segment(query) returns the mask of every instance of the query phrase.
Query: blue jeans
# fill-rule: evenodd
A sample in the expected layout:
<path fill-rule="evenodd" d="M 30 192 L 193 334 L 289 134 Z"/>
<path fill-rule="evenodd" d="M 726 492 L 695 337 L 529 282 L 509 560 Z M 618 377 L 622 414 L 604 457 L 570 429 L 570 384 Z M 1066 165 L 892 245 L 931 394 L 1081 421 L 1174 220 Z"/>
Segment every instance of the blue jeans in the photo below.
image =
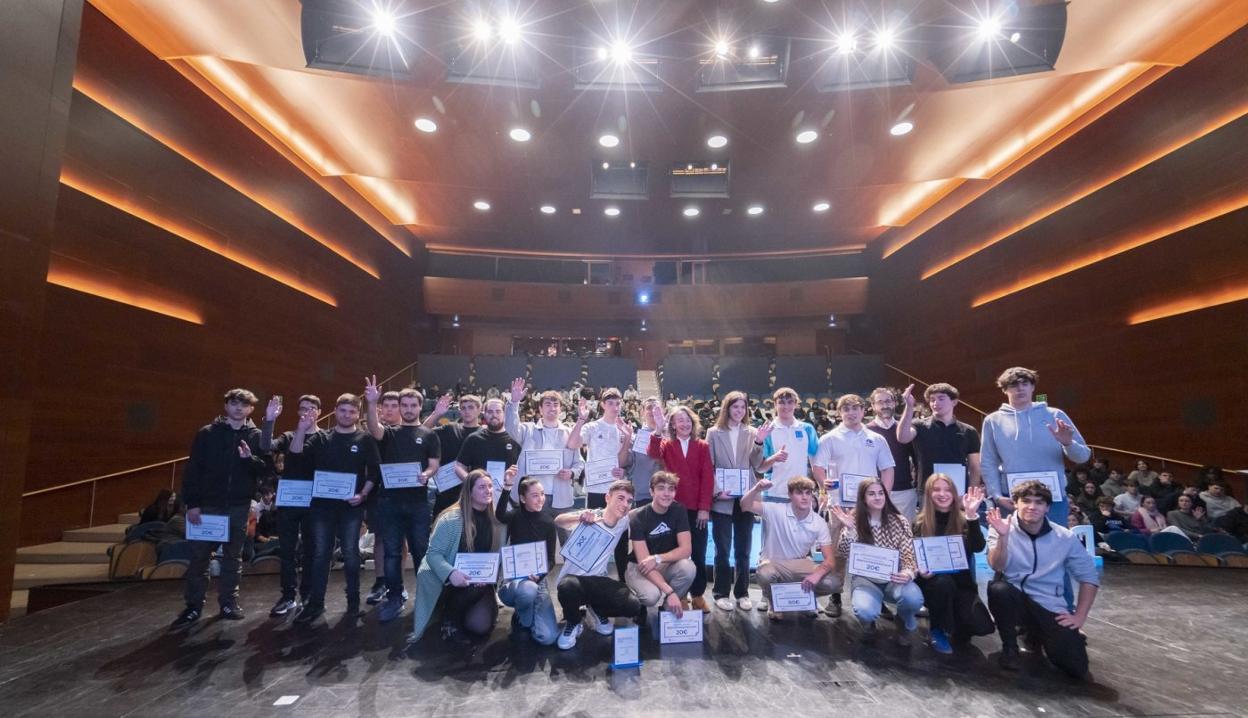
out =
<path fill-rule="evenodd" d="M 360 529 L 363 521 L 363 508 L 340 500 L 314 499 L 309 515 L 309 521 L 312 544 L 311 572 L 308 580 L 309 592 L 306 603 L 323 607 L 335 539 L 342 545 L 347 600 L 358 602 L 361 561 L 359 550 Z"/>
<path fill-rule="evenodd" d="M 917 625 L 916 615 L 923 603 L 922 593 L 918 586 L 912 581 L 902 584 L 890 582 L 876 582 L 853 575 L 851 584 L 852 590 L 852 606 L 856 618 L 863 624 L 873 624 L 880 614 L 883 603 L 887 601 L 896 604 L 898 616 L 902 621 L 907 631 L 913 631 Z"/>
<path fill-rule="evenodd" d="M 412 498 L 398 498 L 382 495 L 377 501 L 375 508 L 382 518 L 380 537 L 386 547 L 384 570 L 388 599 L 399 599 L 403 591 L 402 568 L 402 547 L 405 539 L 414 564 L 418 568 L 426 553 L 430 534 L 431 510 L 426 497 Z"/>
<path fill-rule="evenodd" d="M 528 579 L 519 579 L 506 582 L 499 591 L 499 597 L 503 604 L 514 608 L 522 626 L 530 628 L 533 640 L 542 645 L 552 645 L 558 636 L 558 623 L 552 601 L 544 577 L 538 583 Z"/>

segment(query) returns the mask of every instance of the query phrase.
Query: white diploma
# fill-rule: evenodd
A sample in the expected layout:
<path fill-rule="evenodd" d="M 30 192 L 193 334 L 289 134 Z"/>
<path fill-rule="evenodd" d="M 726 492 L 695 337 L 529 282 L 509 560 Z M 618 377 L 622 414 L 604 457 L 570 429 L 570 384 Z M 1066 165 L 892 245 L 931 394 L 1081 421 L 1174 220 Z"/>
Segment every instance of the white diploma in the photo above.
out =
<path fill-rule="evenodd" d="M 639 653 L 639 626 L 617 627 L 614 632 L 614 654 L 613 667 L 618 668 L 632 667 L 640 664 Z"/>
<path fill-rule="evenodd" d="M 959 535 L 918 538 L 913 539 L 917 570 L 921 573 L 951 573 L 968 569 L 968 559 L 964 550 L 963 538 Z"/>
<path fill-rule="evenodd" d="M 566 559 L 586 571 L 591 570 L 598 562 L 604 554 L 612 549 L 617 537 L 607 529 L 596 524 L 579 524 L 569 537 L 567 543 L 562 547 L 561 555 Z"/>
<path fill-rule="evenodd" d="M 380 468 L 384 487 L 388 489 L 417 488 L 425 485 L 421 480 L 422 465 L 418 462 L 407 462 L 403 463 L 381 463 Z"/>
<path fill-rule="evenodd" d="M 547 557 L 547 546 L 544 541 L 508 545 L 501 549 L 503 580 L 511 580 L 543 575 L 548 572 Z"/>
<path fill-rule="evenodd" d="M 605 493 L 607 489 L 614 480 L 613 472 L 618 466 L 618 457 L 613 456 L 606 458 L 587 462 L 585 469 L 585 488 L 588 493 L 600 494 Z"/>
<path fill-rule="evenodd" d="M 663 611 L 659 614 L 660 620 L 660 644 L 694 643 L 703 641 L 703 610 L 685 610 L 682 617 L 677 618 L 675 614 L 669 611 Z"/>
<path fill-rule="evenodd" d="M 743 496 L 749 489 L 752 470 L 748 469 L 727 469 L 715 468 L 715 476 L 716 494 L 725 493 L 734 497 Z"/>
<path fill-rule="evenodd" d="M 319 498 L 345 500 L 354 496 L 357 476 L 353 473 L 321 471 L 316 471 L 314 475 L 313 497 Z"/>
<path fill-rule="evenodd" d="M 1012 494 L 1014 487 L 1021 483 L 1029 481 L 1040 481 L 1048 487 L 1053 497 L 1054 502 L 1065 501 L 1065 493 L 1056 471 L 1039 471 L 1037 472 L 1017 472 L 1007 474 L 1007 489 Z"/>
<path fill-rule="evenodd" d="M 488 461 L 486 467 L 486 473 L 490 476 L 493 481 L 495 489 L 500 491 L 502 490 L 506 469 L 506 463 L 502 461 Z"/>
<path fill-rule="evenodd" d="M 499 553 L 457 553 L 454 567 L 466 576 L 471 584 L 491 584 L 496 583 L 499 569 Z"/>
<path fill-rule="evenodd" d="M 946 474 L 951 478 L 955 486 L 955 490 L 957 494 L 961 495 L 966 493 L 966 467 L 962 464 L 940 463 L 933 464 L 933 472 Z"/>
<path fill-rule="evenodd" d="M 524 452 L 525 476 L 537 476 L 557 474 L 563 467 L 563 450 L 558 448 L 553 450 L 529 450 Z"/>
<path fill-rule="evenodd" d="M 840 504 L 851 506 L 856 504 L 857 498 L 858 485 L 864 480 L 876 478 L 871 476 L 842 473 L 840 476 Z"/>
<path fill-rule="evenodd" d="M 771 607 L 774 612 L 817 612 L 816 594 L 812 591 L 805 591 L 799 581 L 789 583 L 771 583 Z"/>
<path fill-rule="evenodd" d="M 643 454 L 647 454 L 653 433 L 652 430 L 646 427 L 642 427 L 635 434 L 632 446 L 632 451 Z"/>
<path fill-rule="evenodd" d="M 282 479 L 278 482 L 276 498 L 276 505 L 280 507 L 301 507 L 305 508 L 310 506 L 312 498 L 314 482 L 304 480 Z"/>
<path fill-rule="evenodd" d="M 455 488 L 462 483 L 455 470 L 457 461 L 452 461 L 446 465 L 440 466 L 434 477 L 434 483 L 438 492 L 445 492 Z"/>
<path fill-rule="evenodd" d="M 229 536 L 229 515 L 201 514 L 201 521 L 199 525 L 194 525 L 188 520 L 185 525 L 185 536 L 187 540 L 196 541 L 206 541 L 220 543 L 228 542 Z"/>
<path fill-rule="evenodd" d="M 891 581 L 891 575 L 896 572 L 899 564 L 900 554 L 897 550 L 860 543 L 852 543 L 849 550 L 847 571 L 851 574 L 863 577 L 874 581 L 885 582 Z"/>

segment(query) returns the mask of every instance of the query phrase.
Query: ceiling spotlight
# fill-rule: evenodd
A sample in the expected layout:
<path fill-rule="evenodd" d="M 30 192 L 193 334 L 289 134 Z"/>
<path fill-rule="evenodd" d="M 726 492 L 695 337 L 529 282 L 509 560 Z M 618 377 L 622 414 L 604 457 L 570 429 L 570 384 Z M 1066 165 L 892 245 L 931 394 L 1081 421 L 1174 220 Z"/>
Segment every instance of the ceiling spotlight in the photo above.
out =
<path fill-rule="evenodd" d="M 527 129 L 521 128 L 514 128 L 509 131 L 509 135 L 511 139 L 517 142 L 528 142 L 531 138 L 531 134 Z"/>
<path fill-rule="evenodd" d="M 722 135 L 714 135 L 708 138 L 707 143 L 708 146 L 714 149 L 722 148 L 727 145 L 728 139 Z"/>
<path fill-rule="evenodd" d="M 690 206 L 683 209 L 684 216 L 692 218 L 698 216 L 700 213 L 700 209 L 695 206 Z"/>
<path fill-rule="evenodd" d="M 718 170 L 718 164 L 716 163 L 711 163 L 709 168 L 713 171 Z"/>
<path fill-rule="evenodd" d="M 835 39 L 836 48 L 839 53 L 844 54 L 852 53 L 856 49 L 857 43 L 857 37 L 851 32 L 846 31 L 838 34 Z"/>
<path fill-rule="evenodd" d="M 754 216 L 761 215 L 764 211 L 764 207 L 760 205 L 753 205 L 747 208 L 747 214 Z"/>
<path fill-rule="evenodd" d="M 414 124 L 417 129 L 422 132 L 429 133 L 435 132 L 437 129 L 437 124 L 429 118 L 422 117 L 415 120 Z"/>
<path fill-rule="evenodd" d="M 499 36 L 505 42 L 510 43 L 514 43 L 520 40 L 521 36 L 521 31 L 520 27 L 514 19 L 506 18 L 499 22 Z"/>
<path fill-rule="evenodd" d="M 751 59 L 756 59 L 760 57 L 761 52 L 758 45 L 751 45 L 748 50 L 748 57 Z"/>
<path fill-rule="evenodd" d="M 606 148 L 613 148 L 619 145 L 620 141 L 617 135 L 611 134 L 605 134 L 599 137 L 598 141 L 600 145 Z"/>
<path fill-rule="evenodd" d="M 452 326 L 453 328 L 457 328 L 460 326 L 460 322 L 459 315 L 456 313 L 453 317 Z"/>
<path fill-rule="evenodd" d="M 609 206 L 604 209 L 604 213 L 606 216 L 613 217 L 620 215 L 620 208 L 613 206 Z"/>
<path fill-rule="evenodd" d="M 828 327 L 833 328 L 837 327 L 837 325 L 834 314 L 829 314 Z"/>
<path fill-rule="evenodd" d="M 604 161 L 602 164 L 602 169 L 606 170 L 609 169 L 609 162 Z"/>
<path fill-rule="evenodd" d="M 717 58 L 724 59 L 729 55 L 731 48 L 728 42 L 722 39 L 716 41 L 714 45 L 714 52 Z"/>
<path fill-rule="evenodd" d="M 907 134 L 913 130 L 914 124 L 909 121 L 902 121 L 897 123 L 890 128 L 890 134 L 894 136 L 902 136 Z"/>
<path fill-rule="evenodd" d="M 1016 44 L 1020 41 L 1021 37 L 1020 33 L 1016 31 L 1011 34 L 1009 38 L 1010 42 Z"/>
<path fill-rule="evenodd" d="M 980 42 L 986 42 L 994 40 L 1000 36 L 1001 31 L 1001 27 L 999 19 L 992 17 L 987 17 L 979 20 L 977 24 L 976 33 Z"/>
<path fill-rule="evenodd" d="M 612 44 L 610 55 L 612 60 L 618 64 L 626 64 L 632 60 L 633 50 L 625 41 L 619 40 Z"/>
<path fill-rule="evenodd" d="M 814 130 L 809 130 L 804 130 L 798 133 L 795 138 L 799 144 L 808 144 L 816 140 L 819 134 Z"/>
<path fill-rule="evenodd" d="M 769 4 L 774 4 L 778 2 L 780 0 L 763 0 L 764 3 Z"/>
<path fill-rule="evenodd" d="M 540 211 L 545 214 L 553 214 L 558 210 L 552 205 L 543 205 L 540 207 Z"/>
<path fill-rule="evenodd" d="M 636 167 L 636 162 L 634 161 L 630 161 L 629 164 L 629 168 L 631 169 L 635 169 Z"/>
<path fill-rule="evenodd" d="M 686 170 L 688 171 L 692 171 L 693 169 L 693 164 L 689 162 L 686 166 Z"/>
<path fill-rule="evenodd" d="M 484 200 L 478 200 L 473 203 L 474 208 L 480 211 L 488 211 L 491 207 L 490 203 Z"/>
<path fill-rule="evenodd" d="M 894 32 L 891 28 L 884 28 L 875 33 L 874 38 L 875 45 L 878 49 L 886 51 L 893 49 L 896 39 Z"/>
<path fill-rule="evenodd" d="M 609 52 L 607 48 L 601 46 L 597 48 L 596 54 L 598 61 L 605 61 L 609 56 Z"/>
<path fill-rule="evenodd" d="M 383 37 L 389 37 L 393 35 L 396 29 L 396 20 L 393 14 L 387 9 L 379 8 L 373 11 L 372 18 L 374 31 L 379 35 Z"/>
<path fill-rule="evenodd" d="M 812 206 L 812 210 L 819 213 L 824 212 L 830 209 L 830 203 L 825 201 L 820 201 Z"/>
<path fill-rule="evenodd" d="M 476 19 L 472 25 L 472 33 L 474 38 L 481 42 L 488 42 L 491 38 L 493 33 L 491 27 L 487 21 L 483 19 Z"/>

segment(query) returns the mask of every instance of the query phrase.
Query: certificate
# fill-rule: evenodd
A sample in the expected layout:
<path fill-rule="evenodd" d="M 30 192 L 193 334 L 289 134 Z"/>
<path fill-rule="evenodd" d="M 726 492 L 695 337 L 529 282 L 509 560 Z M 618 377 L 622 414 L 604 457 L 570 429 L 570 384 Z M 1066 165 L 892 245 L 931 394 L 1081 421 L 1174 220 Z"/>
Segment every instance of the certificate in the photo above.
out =
<path fill-rule="evenodd" d="M 618 468 L 618 459 L 615 455 L 607 458 L 587 462 L 585 470 L 585 488 L 588 493 L 600 494 L 605 493 L 607 489 L 614 480 L 613 471 Z"/>
<path fill-rule="evenodd" d="M 301 507 L 305 508 L 310 506 L 312 498 L 314 482 L 304 480 L 282 479 L 278 482 L 276 498 L 276 506 L 281 507 Z"/>
<path fill-rule="evenodd" d="M 941 463 L 937 463 L 933 465 L 933 472 L 946 474 L 951 478 L 955 486 L 955 493 L 960 495 L 966 493 L 966 468 L 964 464 Z"/>
<path fill-rule="evenodd" d="M 1071 532 L 1080 540 L 1089 556 L 1095 560 L 1097 558 L 1096 551 L 1097 550 L 1094 529 L 1091 525 L 1084 524 L 1070 528 Z"/>
<path fill-rule="evenodd" d="M 644 427 L 638 430 L 635 435 L 632 446 L 632 451 L 643 454 L 647 454 L 653 433 L 651 429 Z"/>
<path fill-rule="evenodd" d="M 870 479 L 876 478 L 871 476 L 842 473 L 840 476 L 840 503 L 843 505 L 856 505 L 858 486 L 863 480 Z"/>
<path fill-rule="evenodd" d="M 407 462 L 405 463 L 381 463 L 380 467 L 384 488 L 389 489 L 418 488 L 426 485 L 421 479 L 422 465 L 418 462 Z"/>
<path fill-rule="evenodd" d="M 351 498 L 355 493 L 357 476 L 353 473 L 321 471 L 316 471 L 314 475 L 313 497 L 319 498 L 345 500 Z"/>
<path fill-rule="evenodd" d="M 592 570 L 599 560 L 614 547 L 617 537 L 609 530 L 596 524 L 579 524 L 569 537 L 567 542 L 561 550 L 561 555 L 567 560 L 586 571 Z"/>
<path fill-rule="evenodd" d="M 639 625 L 616 628 L 614 632 L 614 658 L 612 668 L 623 668 L 639 666 L 641 662 L 639 658 Z"/>
<path fill-rule="evenodd" d="M 434 483 L 438 492 L 445 492 L 453 489 L 462 483 L 455 469 L 456 465 L 456 461 L 452 461 L 445 465 L 441 466 L 434 476 Z"/>
<path fill-rule="evenodd" d="M 727 469 L 715 468 L 715 476 L 716 494 L 725 493 L 734 497 L 741 497 L 749 490 L 752 469 Z"/>
<path fill-rule="evenodd" d="M 197 526 L 188 521 L 185 525 L 185 536 L 187 540 L 196 541 L 206 541 L 220 543 L 228 542 L 229 534 L 229 515 L 201 514 L 201 523 Z"/>
<path fill-rule="evenodd" d="M 497 582 L 499 563 L 499 553 L 457 553 L 454 568 L 464 574 L 472 584 L 492 584 Z"/>
<path fill-rule="evenodd" d="M 488 461 L 486 467 L 486 473 L 490 476 L 493 481 L 495 489 L 500 491 L 502 490 L 506 469 L 506 463 L 502 461 Z"/>
<path fill-rule="evenodd" d="M 533 542 L 503 546 L 501 550 L 503 580 L 509 580 L 526 578 L 530 576 L 540 576 L 546 574 L 549 569 L 547 563 L 547 546 L 544 541 Z"/>
<path fill-rule="evenodd" d="M 660 620 L 660 644 L 695 643 L 703 641 L 703 610 L 685 610 L 682 617 L 677 618 L 675 614 L 669 611 L 663 611 L 659 614 Z"/>
<path fill-rule="evenodd" d="M 553 450 L 529 450 L 524 452 L 525 466 L 524 476 L 531 476 L 552 475 L 558 473 L 563 467 L 563 449 Z"/>
<path fill-rule="evenodd" d="M 1040 471 L 1036 472 L 1017 472 L 1007 474 L 1008 491 L 1012 494 L 1014 487 L 1021 483 L 1029 481 L 1039 481 L 1045 484 L 1049 489 L 1055 502 L 1066 501 L 1065 492 L 1059 479 L 1057 471 Z"/>
<path fill-rule="evenodd" d="M 778 612 L 818 612 L 815 592 L 804 590 L 800 582 L 793 582 L 789 583 L 771 583 L 771 610 Z"/>
<path fill-rule="evenodd" d="M 860 543 L 852 543 L 849 550 L 847 571 L 851 574 L 863 577 L 874 581 L 885 582 L 891 581 L 891 575 L 896 572 L 899 564 L 900 554 L 897 550 Z"/>
<path fill-rule="evenodd" d="M 921 573 L 930 573 L 934 574 L 951 573 L 968 569 L 968 559 L 964 550 L 964 544 L 961 535 L 937 536 L 913 539 L 917 569 Z"/>

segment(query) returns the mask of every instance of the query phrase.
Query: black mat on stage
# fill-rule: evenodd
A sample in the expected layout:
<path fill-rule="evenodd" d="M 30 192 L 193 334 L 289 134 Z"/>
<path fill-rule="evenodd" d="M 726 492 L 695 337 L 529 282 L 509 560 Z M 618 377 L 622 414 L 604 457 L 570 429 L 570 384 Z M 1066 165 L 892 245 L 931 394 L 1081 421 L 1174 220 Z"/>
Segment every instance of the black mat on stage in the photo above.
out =
<path fill-rule="evenodd" d="M 859 644 L 854 619 L 789 620 L 775 625 L 758 612 L 711 613 L 704 645 L 661 646 L 643 636 L 641 669 L 610 671 L 611 640 L 588 631 L 570 652 L 509 637 L 510 609 L 503 609 L 494 635 L 469 647 L 444 645 L 434 630 L 409 651 L 403 643 L 411 618 L 380 626 L 372 612 L 357 623 L 342 620 L 341 574 L 332 576 L 329 621 L 300 628 L 266 616 L 275 596 L 276 576 L 243 577 L 245 621 L 233 624 L 208 616 L 186 634 L 167 633 L 164 628 L 181 607 L 180 582 L 152 582 L 14 620 L 0 628 L 0 702 L 6 716 L 306 716 L 651 716 L 804 716 L 849 714 L 879 716 L 1241 716 L 1248 701 L 1245 658 L 1248 654 L 1248 571 L 1110 566 L 1088 626 L 1093 678 L 1087 683 L 1070 682 L 1037 657 L 1024 656 L 1024 672 L 1010 675 L 996 669 L 996 637 L 977 639 L 968 653 L 942 658 L 921 644 L 905 649 L 892 646 L 890 625 L 873 647 Z M 273 706 L 282 696 L 298 696 L 292 706 Z"/>

